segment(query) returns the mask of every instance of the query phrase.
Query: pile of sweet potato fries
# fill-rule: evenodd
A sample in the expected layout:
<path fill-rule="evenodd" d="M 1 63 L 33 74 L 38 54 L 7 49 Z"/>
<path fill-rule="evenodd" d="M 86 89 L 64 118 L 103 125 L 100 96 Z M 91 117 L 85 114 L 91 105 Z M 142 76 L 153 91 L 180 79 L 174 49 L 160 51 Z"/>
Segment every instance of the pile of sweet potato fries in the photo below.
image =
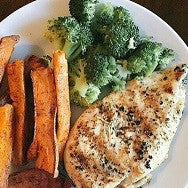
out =
<path fill-rule="evenodd" d="M 43 59 L 36 56 L 32 56 L 27 60 L 14 60 L 13 62 L 9 62 L 13 51 L 16 44 L 19 40 L 19 36 L 12 35 L 4 37 L 0 40 L 0 112 L 0 187 L 7 187 L 11 164 L 18 166 L 26 164 L 30 161 L 35 161 L 35 168 L 44 170 L 49 173 L 54 177 L 58 177 L 58 167 L 59 161 L 63 161 L 63 153 L 68 136 L 70 127 L 70 107 L 69 98 L 68 75 L 68 67 L 64 52 L 58 51 L 53 54 L 53 69 L 49 67 Z"/>

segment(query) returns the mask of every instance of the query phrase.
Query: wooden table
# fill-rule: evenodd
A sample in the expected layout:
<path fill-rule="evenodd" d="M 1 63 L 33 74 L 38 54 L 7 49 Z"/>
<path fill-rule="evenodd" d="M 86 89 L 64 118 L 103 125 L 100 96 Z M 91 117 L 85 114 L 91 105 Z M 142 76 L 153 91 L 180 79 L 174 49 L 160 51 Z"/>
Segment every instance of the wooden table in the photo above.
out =
<path fill-rule="evenodd" d="M 133 0 L 133 1 L 146 7 L 157 14 L 158 15 L 162 18 L 170 25 L 175 29 L 178 34 L 182 37 L 184 41 L 188 44 L 188 0 Z M 34 0 L 0 0 L 0 21 L 14 11 L 28 3 L 32 2 Z"/>

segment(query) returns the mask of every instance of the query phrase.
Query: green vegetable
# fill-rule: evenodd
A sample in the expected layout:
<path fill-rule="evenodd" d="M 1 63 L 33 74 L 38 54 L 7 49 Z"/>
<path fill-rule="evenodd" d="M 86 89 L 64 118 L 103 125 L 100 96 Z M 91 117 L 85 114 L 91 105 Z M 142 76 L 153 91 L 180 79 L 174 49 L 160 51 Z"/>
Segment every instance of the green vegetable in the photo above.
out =
<path fill-rule="evenodd" d="M 81 106 L 88 106 L 98 99 L 100 92 L 100 88 L 95 85 L 91 83 L 88 83 L 86 78 L 85 71 L 85 60 L 83 59 L 79 59 L 75 61 L 70 63 L 69 64 L 69 76 L 70 92 L 70 96 L 71 102 Z"/>
<path fill-rule="evenodd" d="M 91 45 L 93 41 L 93 37 L 89 27 L 87 25 L 83 25 L 79 24 L 77 20 L 75 18 L 68 16 L 70 17 L 59 17 L 58 19 L 54 19 L 49 21 L 48 30 L 46 34 L 46 37 L 52 42 L 54 42 L 57 49 L 60 49 L 66 52 L 66 56 L 69 61 L 71 61 L 75 59 L 80 54 L 85 52 L 87 47 Z"/>
<path fill-rule="evenodd" d="M 128 27 L 124 24 L 116 24 L 112 25 L 107 28 L 105 33 L 104 44 L 106 48 L 112 56 L 113 56 L 118 59 L 123 59 L 126 57 L 126 53 L 130 50 L 128 49 L 134 49 L 136 46 L 138 34 L 138 30 L 134 27 L 130 26 Z"/>
<path fill-rule="evenodd" d="M 128 70 L 134 74 L 138 76 L 147 76 L 151 74 L 157 67 L 159 68 L 163 68 L 173 59 L 173 55 L 172 50 L 167 49 L 162 46 L 162 44 L 154 42 L 148 42 L 141 44 L 136 50 L 128 59 Z"/>
<path fill-rule="evenodd" d="M 99 5 L 97 0 L 70 0 L 69 6 L 70 12 L 72 16 L 65 17 L 61 17 L 49 21 L 48 29 L 46 36 L 49 40 L 55 43 L 57 49 L 65 51 L 69 64 L 69 75 L 70 99 L 72 103 L 82 106 L 88 106 L 111 91 L 116 91 L 125 89 L 127 81 L 136 77 L 140 79 L 151 74 L 154 71 L 164 69 L 174 58 L 174 54 L 173 50 L 163 47 L 161 43 L 152 42 L 152 37 L 144 36 L 140 36 L 138 27 L 135 24 L 128 10 L 122 7 L 113 6 L 112 4 L 107 2 Z M 104 91 L 107 87 L 110 91 Z M 45 61 L 50 62 L 47 57 Z"/>
<path fill-rule="evenodd" d="M 99 0 L 70 0 L 69 5 L 69 9 L 72 16 L 76 18 L 79 22 L 84 23 L 90 23 L 93 18 L 95 14 L 95 6 L 98 1 Z"/>
<path fill-rule="evenodd" d="M 115 57 L 117 59 L 123 59 L 126 57 L 126 53 L 131 49 L 137 48 L 136 47 L 140 39 L 138 27 L 136 27 L 128 11 L 122 7 L 117 7 L 111 8 L 111 5 L 107 4 L 103 4 L 101 10 L 102 11 L 97 13 L 96 20 L 94 25 L 97 29 L 98 33 L 100 33 L 103 37 L 103 41 L 102 39 L 101 44 L 102 46 L 104 42 L 104 46 L 111 56 Z"/>
<path fill-rule="evenodd" d="M 127 65 L 127 61 L 125 60 L 118 60 L 117 63 L 116 67 L 116 71 L 112 78 L 111 83 L 112 90 L 117 91 L 125 89 L 126 84 L 127 82 L 130 78 L 130 74 L 131 74 L 129 70 L 128 72 Z"/>
<path fill-rule="evenodd" d="M 87 77 L 88 82 L 92 83 L 100 87 L 107 85 L 111 80 L 112 76 L 112 74 L 114 74 L 116 70 L 116 61 L 112 56 L 108 56 L 100 53 L 96 53 L 96 54 L 90 56 L 87 60 L 85 69 L 86 75 L 86 79 Z"/>
<path fill-rule="evenodd" d="M 77 59 L 76 61 L 72 62 L 69 63 L 69 72 L 70 94 L 70 98 L 72 102 L 78 105 L 84 106 L 88 106 L 97 100 L 98 100 L 100 92 L 104 86 L 110 86 L 112 90 L 120 90 L 124 89 L 128 78 L 129 78 L 130 74 L 130 73 L 127 69 L 127 61 L 125 60 L 120 61 L 116 61 L 113 57 L 102 54 L 98 52 L 97 52 L 92 55 L 89 56 L 85 59 Z"/>
<path fill-rule="evenodd" d="M 165 69 L 168 64 L 174 60 L 174 51 L 171 49 L 165 48 L 162 53 L 160 57 L 160 59 L 158 63 L 157 70 L 161 70 Z"/>
<path fill-rule="evenodd" d="M 96 21 L 96 23 L 99 27 L 100 24 L 100 26 L 104 26 L 110 24 L 112 21 L 114 17 L 114 7 L 111 3 L 107 2 L 105 3 L 103 3 L 98 6 L 96 10 L 95 19 L 94 21 Z M 96 29 L 98 29 L 97 27 Z"/>
<path fill-rule="evenodd" d="M 114 11 L 114 7 L 111 3 L 105 2 L 107 3 L 100 4 L 100 5 L 96 7 L 96 10 L 94 19 L 93 19 L 91 24 L 91 28 L 94 38 L 94 43 L 97 44 L 103 45 L 104 39 L 104 35 L 103 31 L 107 25 L 108 25 L 112 22 L 114 14 L 113 9 Z"/>
<path fill-rule="evenodd" d="M 89 83 L 92 83 L 96 85 L 100 88 L 104 86 L 109 85 L 112 89 L 113 90 L 121 90 L 125 88 L 125 85 L 129 77 L 130 73 L 127 69 L 127 61 L 125 60 L 119 61 L 121 60 L 116 61 L 112 56 L 105 55 L 100 52 L 96 52 L 87 59 L 86 60 L 86 66 L 85 68 L 86 78 Z"/>

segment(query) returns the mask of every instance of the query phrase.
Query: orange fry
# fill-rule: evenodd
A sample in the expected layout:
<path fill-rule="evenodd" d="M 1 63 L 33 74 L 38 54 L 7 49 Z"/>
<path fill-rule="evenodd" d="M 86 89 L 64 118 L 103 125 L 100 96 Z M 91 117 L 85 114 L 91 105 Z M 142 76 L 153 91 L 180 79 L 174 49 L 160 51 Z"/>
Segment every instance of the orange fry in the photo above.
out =
<path fill-rule="evenodd" d="M 30 73 L 31 71 L 41 67 L 45 67 L 46 65 L 45 66 L 45 61 L 41 58 L 38 57 L 34 55 L 33 55 L 31 56 L 30 56 L 26 64 L 25 65 L 25 72 L 26 76 L 30 75 Z"/>
<path fill-rule="evenodd" d="M 0 83 L 1 83 L 4 73 L 6 66 L 8 63 L 12 53 L 14 49 L 15 44 L 19 41 L 19 36 L 17 35 L 11 35 L 13 36 L 9 36 L 3 37 L 0 41 Z"/>
<path fill-rule="evenodd" d="M 34 160 L 36 157 L 36 162 L 35 166 L 40 169 L 42 169 L 54 175 L 56 178 L 58 174 L 57 166 L 58 168 L 58 160 L 59 162 L 58 152 L 55 123 L 56 121 L 56 97 L 54 79 L 52 70 L 49 68 L 39 68 L 31 72 L 31 76 L 33 84 L 34 101 L 35 109 L 35 126 L 33 143 L 31 145 L 28 152 L 28 160 Z"/>
<path fill-rule="evenodd" d="M 13 106 L 8 104 L 1 107 L 0 108 L 0 187 L 2 188 L 7 187 L 9 174 L 10 169 L 10 165 L 12 149 L 12 127 L 13 111 Z"/>
<path fill-rule="evenodd" d="M 26 102 L 25 89 L 24 68 L 24 61 L 20 60 L 17 60 L 11 64 L 8 64 L 7 69 L 8 78 L 8 82 L 11 100 L 13 101 L 13 105 L 15 110 L 15 114 L 14 133 L 13 154 L 13 163 L 16 165 L 21 165 L 25 162 L 26 152 L 26 124 Z"/>
<path fill-rule="evenodd" d="M 56 87 L 57 103 L 58 125 L 57 128 L 57 137 L 59 153 L 60 161 L 63 161 L 63 154 L 66 142 L 67 141 L 70 127 L 70 109 L 69 94 L 68 75 L 68 66 L 67 61 L 65 57 L 65 53 L 61 51 L 58 51 L 53 54 L 53 63 L 55 82 Z"/>

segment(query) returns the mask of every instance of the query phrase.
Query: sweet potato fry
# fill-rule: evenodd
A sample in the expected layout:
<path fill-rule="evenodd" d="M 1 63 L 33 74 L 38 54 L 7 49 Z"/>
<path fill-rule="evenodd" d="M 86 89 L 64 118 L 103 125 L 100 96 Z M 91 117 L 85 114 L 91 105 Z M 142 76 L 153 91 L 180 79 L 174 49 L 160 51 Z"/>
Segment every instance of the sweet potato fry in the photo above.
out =
<path fill-rule="evenodd" d="M 9 36 L 3 37 L 0 41 L 0 83 L 1 83 L 4 73 L 6 66 L 8 63 L 12 53 L 15 45 L 19 40 L 19 36 L 17 35 L 11 35 L 13 36 Z"/>
<path fill-rule="evenodd" d="M 56 100 L 55 86 L 53 74 L 52 70 L 49 68 L 39 68 L 31 72 L 31 76 L 33 84 L 34 101 L 35 107 L 35 127 L 33 143 L 31 145 L 28 152 L 28 160 L 33 161 L 36 157 L 36 162 L 35 166 L 40 169 L 42 169 L 54 175 L 56 178 L 58 174 L 58 170 L 57 170 L 59 158 L 58 155 L 58 150 L 55 125 L 56 119 L 56 113 L 57 109 Z"/>
<path fill-rule="evenodd" d="M 29 57 L 29 58 L 25 63 L 25 79 L 26 97 L 26 109 L 27 133 L 28 131 L 27 138 L 27 146 L 25 147 L 29 148 L 33 140 L 34 128 L 34 103 L 33 90 L 32 81 L 30 75 L 31 71 L 36 69 L 40 67 L 45 67 L 45 62 L 43 59 L 33 55 Z"/>
<path fill-rule="evenodd" d="M 15 111 L 14 135 L 13 152 L 13 163 L 16 165 L 21 165 L 25 162 L 26 152 L 26 116 L 25 118 L 26 112 L 26 100 L 25 93 L 24 72 L 24 61 L 20 60 L 17 60 L 11 64 L 8 64 L 7 68 L 8 80 L 9 90 L 10 92 L 10 96 L 13 102 L 12 104 L 13 104 Z"/>
<path fill-rule="evenodd" d="M 46 67 L 45 61 L 41 58 L 38 57 L 34 55 L 33 55 L 31 56 L 30 56 L 26 64 L 25 65 L 25 72 L 26 76 L 30 75 L 30 73 L 31 71 L 41 67 Z"/>
<path fill-rule="evenodd" d="M 0 108 L 0 187 L 2 188 L 6 188 L 8 183 L 8 178 L 9 174 L 11 157 L 12 149 L 12 125 L 13 113 L 13 109 L 12 105 L 7 104 L 1 107 Z"/>
<path fill-rule="evenodd" d="M 43 170 L 37 169 L 26 169 L 28 170 L 23 170 L 23 171 L 11 174 L 9 178 L 8 188 L 63 188 L 61 187 L 67 188 L 63 186 L 65 179 L 60 177 L 56 178 L 53 178 L 53 175 Z"/>
<path fill-rule="evenodd" d="M 68 68 L 67 61 L 65 57 L 65 53 L 61 51 L 58 51 L 53 54 L 53 63 L 55 82 L 56 87 L 57 103 L 57 113 L 58 117 L 57 136 L 58 145 L 59 155 L 60 161 L 63 161 L 63 154 L 66 142 L 67 141 L 70 127 L 70 107 L 69 94 L 68 75 Z"/>

